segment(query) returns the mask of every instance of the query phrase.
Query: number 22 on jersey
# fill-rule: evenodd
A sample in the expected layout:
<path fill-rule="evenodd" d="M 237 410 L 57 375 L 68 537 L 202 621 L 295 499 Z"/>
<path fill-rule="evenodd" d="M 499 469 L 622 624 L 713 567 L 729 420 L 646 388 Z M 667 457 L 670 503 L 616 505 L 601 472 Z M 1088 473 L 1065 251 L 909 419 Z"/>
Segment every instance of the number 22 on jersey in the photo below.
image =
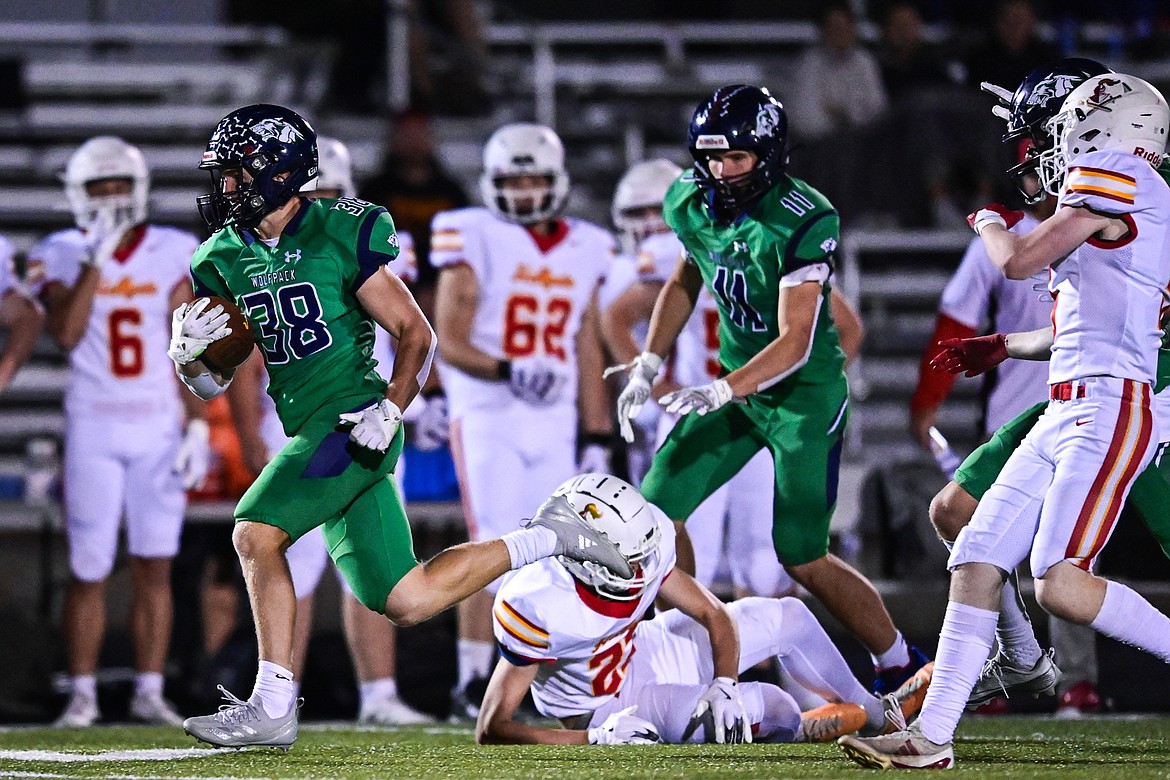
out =
<path fill-rule="evenodd" d="M 636 624 L 598 652 L 589 661 L 588 668 L 596 671 L 591 687 L 593 696 L 612 695 L 619 691 L 627 669 L 636 649 L 633 644 L 634 633 L 636 628 Z M 605 645 L 605 639 L 598 645 Z"/>

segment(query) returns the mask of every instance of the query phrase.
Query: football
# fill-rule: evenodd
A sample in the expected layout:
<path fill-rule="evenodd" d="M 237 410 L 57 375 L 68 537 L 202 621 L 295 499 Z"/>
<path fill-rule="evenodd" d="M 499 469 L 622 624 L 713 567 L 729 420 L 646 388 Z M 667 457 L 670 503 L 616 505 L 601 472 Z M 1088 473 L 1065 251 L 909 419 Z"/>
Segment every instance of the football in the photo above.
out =
<path fill-rule="evenodd" d="M 199 358 L 210 368 L 217 372 L 233 370 L 244 362 L 252 352 L 255 343 L 251 325 L 241 310 L 234 302 L 218 296 L 210 296 L 207 311 L 219 305 L 229 314 L 228 327 L 232 328 L 229 335 L 210 344 Z"/>

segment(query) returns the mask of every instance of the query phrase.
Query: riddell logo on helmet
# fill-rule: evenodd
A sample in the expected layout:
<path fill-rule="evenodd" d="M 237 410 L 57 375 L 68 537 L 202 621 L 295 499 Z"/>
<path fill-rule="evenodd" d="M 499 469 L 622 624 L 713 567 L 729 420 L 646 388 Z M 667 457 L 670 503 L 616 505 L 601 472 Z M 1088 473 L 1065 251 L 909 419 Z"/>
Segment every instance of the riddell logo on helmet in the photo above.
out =
<path fill-rule="evenodd" d="M 725 135 L 699 135 L 694 146 L 698 149 L 730 149 L 729 143 Z"/>
<path fill-rule="evenodd" d="M 1160 165 L 1164 156 L 1163 154 L 1152 150 L 1147 150 L 1142 147 L 1135 147 L 1133 154 L 1138 157 L 1145 160 L 1155 167 Z"/>

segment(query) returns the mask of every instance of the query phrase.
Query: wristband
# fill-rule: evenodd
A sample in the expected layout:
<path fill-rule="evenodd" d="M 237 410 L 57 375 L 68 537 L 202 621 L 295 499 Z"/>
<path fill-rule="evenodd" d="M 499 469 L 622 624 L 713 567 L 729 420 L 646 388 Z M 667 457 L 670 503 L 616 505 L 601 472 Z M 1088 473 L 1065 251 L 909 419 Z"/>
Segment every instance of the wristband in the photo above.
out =
<path fill-rule="evenodd" d="M 510 360 L 500 360 L 497 364 L 496 375 L 497 379 L 503 381 L 510 381 L 512 374 L 512 366 Z"/>
<path fill-rule="evenodd" d="M 593 432 L 586 432 L 579 435 L 578 446 L 597 445 L 607 447 L 611 447 L 613 440 L 613 435 L 609 433 Z"/>

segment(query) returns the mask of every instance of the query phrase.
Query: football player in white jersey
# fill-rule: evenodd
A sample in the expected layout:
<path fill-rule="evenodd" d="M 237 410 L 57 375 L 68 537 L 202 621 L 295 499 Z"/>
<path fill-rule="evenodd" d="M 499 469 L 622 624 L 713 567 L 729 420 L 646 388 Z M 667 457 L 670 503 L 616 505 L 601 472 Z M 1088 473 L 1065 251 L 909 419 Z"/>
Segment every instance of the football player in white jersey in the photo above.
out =
<path fill-rule="evenodd" d="M 0 357 L 0 392 L 7 388 L 15 375 L 31 354 L 44 321 L 43 311 L 29 292 L 25 283 L 17 276 L 14 261 L 14 249 L 10 241 L 0 235 L 0 326 L 8 333 L 4 350 Z"/>
<path fill-rule="evenodd" d="M 1060 111 L 1048 124 L 1054 144 L 1039 157 L 1040 184 L 1059 197 L 1057 213 L 1024 237 L 1007 232 L 1003 206 L 987 206 L 968 217 L 994 262 L 1010 278 L 1022 279 L 1050 267 L 1049 289 L 1055 298 L 1049 367 L 1050 401 L 1044 413 L 1013 454 L 957 539 L 951 558 L 951 598 L 940 635 L 934 680 L 919 719 L 907 730 L 883 737 L 841 739 L 846 754 L 862 765 L 889 768 L 947 768 L 954 764 L 952 737 L 992 645 L 1005 574 L 1029 556 L 1039 604 L 1052 614 L 1084 625 L 1170 662 L 1170 620 L 1130 587 L 1092 575 L 1094 561 L 1108 540 L 1134 477 L 1152 460 L 1158 439 L 1151 401 L 1161 338 L 1161 317 L 1170 276 L 1170 187 L 1155 170 L 1165 156 L 1170 109 L 1157 89 L 1136 77 L 1111 73 L 1090 78 L 1068 95 Z"/>
<path fill-rule="evenodd" d="M 337 569 L 333 567 L 343 593 L 341 607 L 343 626 L 359 688 L 359 723 L 374 725 L 425 724 L 434 720 L 403 702 L 398 694 L 396 678 L 396 629 L 393 623 L 361 604 Z M 239 368 L 227 393 L 245 461 L 251 470 L 258 473 L 288 441 L 276 413 L 275 404 L 265 391 L 268 381 L 262 361 L 250 360 Z M 294 680 L 301 680 L 313 622 L 316 589 L 330 560 L 322 528 L 315 528 L 291 545 L 286 554 L 297 602 L 293 652 Z M 308 198 L 356 197 L 351 157 L 346 145 L 336 138 L 318 137 L 318 176 L 301 189 Z M 400 252 L 394 263 L 382 267 L 384 272 L 395 274 L 409 285 L 418 279 L 412 236 L 402 231 L 397 233 Z M 393 365 L 393 349 L 388 332 L 378 327 L 375 339 L 375 358 L 383 368 Z M 423 402 L 420 395 L 403 416 L 406 422 L 416 417 L 411 411 Z M 395 473 L 401 491 L 404 464 L 401 459 Z"/>
<path fill-rule="evenodd" d="M 545 503 L 579 515 L 614 539 L 635 570 L 633 578 L 623 579 L 602 568 L 553 559 L 527 566 L 507 578 L 494 600 L 493 622 L 502 657 L 491 679 L 476 727 L 479 742 L 571 744 L 645 744 L 657 742 L 821 741 L 860 729 L 879 734 L 892 723 L 900 727 L 918 708 L 929 682 L 929 667 L 897 692 L 880 699 L 864 690 L 811 612 L 797 599 L 746 598 L 727 607 L 676 565 L 673 523 L 628 483 L 606 474 L 587 474 L 570 479 Z M 834 703 L 803 716 L 795 701 L 781 689 L 771 684 L 737 682 L 739 672 L 771 657 L 779 657 L 801 683 Z M 516 722 L 515 710 L 529 690 L 541 714 L 560 719 L 566 729 L 552 729 Z M 674 608 L 650 620 L 642 620 L 655 598 Z"/>
<path fill-rule="evenodd" d="M 170 311 L 190 298 L 189 260 L 200 242 L 188 232 L 145 222 L 150 177 L 142 152 L 119 138 L 101 135 L 86 142 L 69 159 L 63 179 L 77 228 L 51 234 L 29 252 L 30 270 L 47 310 L 50 333 L 69 357 L 69 376 L 65 396 L 64 504 L 71 576 L 66 596 L 65 623 L 72 688 L 70 701 L 57 726 L 88 726 L 98 719 L 95 677 L 105 626 L 105 582 L 114 564 L 119 531 L 124 517 L 134 594 L 130 612 L 138 676 L 129 714 L 136 719 L 179 726 L 182 720 L 162 696 L 163 674 L 172 625 L 171 560 L 177 551 L 186 503 L 185 489 L 198 485 L 208 471 L 209 433 L 202 402 L 180 389 L 167 356 Z"/>
<path fill-rule="evenodd" d="M 602 227 L 562 215 L 570 186 L 560 139 L 549 127 L 524 123 L 501 126 L 485 144 L 481 191 L 485 206 L 438 213 L 432 221 L 431 262 L 440 269 L 436 306 L 442 375 L 451 414 L 451 443 L 471 540 L 500 538 L 568 476 L 579 471 L 607 470 L 611 422 L 602 380 L 604 361 L 598 325 L 597 292 L 613 258 L 614 240 Z M 473 718 L 474 706 L 466 696 L 468 684 L 487 675 L 494 660 L 491 623 L 491 592 L 495 585 L 460 604 L 459 679 L 453 699 L 456 712 Z"/>

